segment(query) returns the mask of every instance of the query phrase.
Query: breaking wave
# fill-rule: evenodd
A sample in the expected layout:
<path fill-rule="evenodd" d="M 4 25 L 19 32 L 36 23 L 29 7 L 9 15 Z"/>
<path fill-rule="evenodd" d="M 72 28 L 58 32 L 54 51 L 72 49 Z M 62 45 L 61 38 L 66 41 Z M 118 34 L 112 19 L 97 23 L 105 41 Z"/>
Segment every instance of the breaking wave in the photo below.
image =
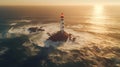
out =
<path fill-rule="evenodd" d="M 29 58 L 32 58 L 32 61 L 27 60 L 29 61 L 27 62 L 34 63 L 34 64 L 32 65 L 38 65 L 38 67 L 40 66 L 45 67 L 45 66 L 48 67 L 50 66 L 55 67 L 64 67 L 68 66 L 73 67 L 73 66 L 78 67 L 80 66 L 85 67 L 115 67 L 115 66 L 119 67 L 120 65 L 120 57 L 119 59 L 120 53 L 120 47 L 118 47 L 119 43 L 120 42 L 118 42 L 112 38 L 101 34 L 98 35 L 98 34 L 85 31 L 77 31 L 73 29 L 70 28 L 70 26 L 66 26 L 65 31 L 72 34 L 72 36 L 76 37 L 76 41 L 74 42 L 68 40 L 65 42 L 54 42 L 50 40 L 47 40 L 49 36 L 47 34 L 48 32 L 51 33 L 51 34 L 56 32 L 59 31 L 59 25 L 56 23 L 51 23 L 49 24 L 41 24 L 33 26 L 34 25 L 26 25 L 18 27 L 12 27 L 8 32 L 10 38 L 12 38 L 14 36 L 11 34 L 15 34 L 14 37 L 20 37 L 20 36 L 24 35 L 28 37 L 28 41 L 26 41 L 22 44 L 26 49 L 26 51 L 27 55 L 32 56 Z M 28 28 L 30 28 L 31 27 L 42 27 L 46 30 L 45 31 L 41 31 L 33 33 L 29 33 Z M 26 65 L 30 66 L 33 64 L 24 63 L 24 65 Z M 3 51 L 5 52 L 7 49 Z M 76 28 L 80 28 L 80 25 L 79 27 Z M 58 45 L 59 43 L 59 47 Z M 37 62 L 35 63 L 33 62 Z"/>

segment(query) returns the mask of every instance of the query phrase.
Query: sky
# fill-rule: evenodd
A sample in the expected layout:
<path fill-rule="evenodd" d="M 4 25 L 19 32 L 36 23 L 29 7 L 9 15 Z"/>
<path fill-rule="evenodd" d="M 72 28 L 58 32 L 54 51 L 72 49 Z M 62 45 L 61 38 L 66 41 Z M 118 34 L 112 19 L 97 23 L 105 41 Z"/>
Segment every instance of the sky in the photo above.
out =
<path fill-rule="evenodd" d="M 120 4 L 120 0 L 0 0 L 0 5 L 75 5 L 88 4 Z"/>

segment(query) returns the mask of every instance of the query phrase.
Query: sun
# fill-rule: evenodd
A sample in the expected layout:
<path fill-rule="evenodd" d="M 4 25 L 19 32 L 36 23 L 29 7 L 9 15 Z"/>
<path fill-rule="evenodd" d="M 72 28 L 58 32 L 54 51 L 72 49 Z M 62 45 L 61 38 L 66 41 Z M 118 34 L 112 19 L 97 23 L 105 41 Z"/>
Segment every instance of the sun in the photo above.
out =
<path fill-rule="evenodd" d="M 95 5 L 94 4 L 93 9 L 92 15 L 90 20 L 93 24 L 93 22 L 99 24 L 97 23 L 102 23 L 104 21 L 102 19 L 106 18 L 104 11 L 104 6 L 102 5 Z"/>
<path fill-rule="evenodd" d="M 103 14 L 103 10 L 104 6 L 102 5 L 95 5 L 94 8 L 94 14 L 97 16 L 101 16 Z"/>

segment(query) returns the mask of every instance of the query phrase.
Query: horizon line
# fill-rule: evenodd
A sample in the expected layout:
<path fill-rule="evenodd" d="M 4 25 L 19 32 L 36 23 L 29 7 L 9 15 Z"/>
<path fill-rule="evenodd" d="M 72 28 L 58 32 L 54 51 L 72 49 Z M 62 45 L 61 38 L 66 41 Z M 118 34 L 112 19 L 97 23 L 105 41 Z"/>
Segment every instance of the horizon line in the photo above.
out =
<path fill-rule="evenodd" d="M 98 4 L 82 4 L 80 5 L 0 5 L 1 6 L 94 6 Z M 101 5 L 112 6 L 117 6 L 118 5 L 119 7 L 120 4 L 99 4 L 97 5 Z"/>
<path fill-rule="evenodd" d="M 14 4 L 4 4 L 0 5 L 1 6 L 75 6 L 88 5 L 92 5 L 90 6 L 97 5 L 120 5 L 120 3 L 93 3 L 95 4 L 91 3 L 83 3 L 79 4 L 30 4 L 32 5 L 28 4 L 16 4 L 18 5 Z"/>

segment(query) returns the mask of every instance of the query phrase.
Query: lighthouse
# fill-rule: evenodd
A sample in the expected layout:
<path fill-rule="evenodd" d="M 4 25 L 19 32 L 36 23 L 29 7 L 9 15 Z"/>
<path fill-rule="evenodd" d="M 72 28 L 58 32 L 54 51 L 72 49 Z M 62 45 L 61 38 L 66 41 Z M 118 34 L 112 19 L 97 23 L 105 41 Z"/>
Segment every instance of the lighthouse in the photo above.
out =
<path fill-rule="evenodd" d="M 60 20 L 60 30 L 62 34 L 64 31 L 64 15 L 65 14 L 61 13 Z"/>
<path fill-rule="evenodd" d="M 60 18 L 60 23 L 59 21 L 60 25 L 60 30 L 55 33 L 54 33 L 48 36 L 51 36 L 46 40 L 50 40 L 55 42 L 60 41 L 64 42 L 67 41 L 68 37 L 69 39 L 69 34 L 68 33 L 64 31 L 64 15 L 65 14 L 61 13 Z"/>

